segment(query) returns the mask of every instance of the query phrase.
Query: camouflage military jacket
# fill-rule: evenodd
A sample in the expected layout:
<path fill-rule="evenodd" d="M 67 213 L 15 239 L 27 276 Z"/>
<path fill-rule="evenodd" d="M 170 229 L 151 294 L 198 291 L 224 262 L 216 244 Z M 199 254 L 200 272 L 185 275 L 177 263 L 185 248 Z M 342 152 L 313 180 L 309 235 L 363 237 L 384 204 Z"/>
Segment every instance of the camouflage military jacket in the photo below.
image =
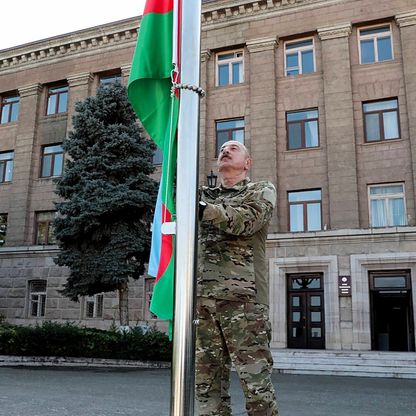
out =
<path fill-rule="evenodd" d="M 268 305 L 268 277 L 265 250 L 267 231 L 276 199 L 276 190 L 270 182 L 251 182 L 248 178 L 229 188 L 218 187 L 213 189 L 205 187 L 201 188 L 201 199 L 207 203 L 200 222 L 199 235 L 199 260 L 197 289 L 198 296 L 236 301 L 255 301 Z"/>

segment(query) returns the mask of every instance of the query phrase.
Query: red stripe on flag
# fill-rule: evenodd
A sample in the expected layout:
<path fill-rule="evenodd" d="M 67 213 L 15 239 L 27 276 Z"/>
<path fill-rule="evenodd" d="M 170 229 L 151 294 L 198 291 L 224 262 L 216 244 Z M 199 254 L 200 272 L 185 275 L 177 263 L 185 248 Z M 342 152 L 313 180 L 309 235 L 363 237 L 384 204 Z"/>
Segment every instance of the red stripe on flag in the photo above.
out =
<path fill-rule="evenodd" d="M 172 235 L 162 234 L 161 249 L 159 264 L 158 273 L 157 272 L 156 283 L 164 273 L 170 262 L 172 257 L 173 247 L 173 239 Z M 172 215 L 171 214 L 164 204 L 162 204 L 162 213 L 163 223 L 167 222 L 171 222 Z"/>
<path fill-rule="evenodd" d="M 147 0 L 146 3 L 143 15 L 147 14 L 148 13 L 167 13 L 173 10 L 173 0 Z"/>
<path fill-rule="evenodd" d="M 181 55 L 181 35 L 182 13 L 182 1 L 178 1 L 177 24 L 177 33 L 175 34 L 177 42 L 177 56 L 173 58 L 176 59 L 177 69 L 174 74 L 174 82 L 179 83 L 180 83 L 180 77 Z M 179 100 L 180 98 L 180 91 L 177 87 L 177 89 L 175 89 L 175 95 Z"/>

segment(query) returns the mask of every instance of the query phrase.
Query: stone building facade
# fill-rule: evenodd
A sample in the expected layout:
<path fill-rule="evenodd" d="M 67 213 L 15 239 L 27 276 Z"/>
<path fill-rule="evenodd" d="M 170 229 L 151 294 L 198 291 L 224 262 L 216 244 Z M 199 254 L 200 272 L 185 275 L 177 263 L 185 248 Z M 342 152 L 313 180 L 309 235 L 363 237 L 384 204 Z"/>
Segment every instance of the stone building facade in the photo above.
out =
<path fill-rule="evenodd" d="M 415 351 L 416 273 L 416 41 L 416 12 L 414 0 L 254 0 L 203 0 L 201 60 L 201 85 L 208 93 L 201 103 L 201 134 L 200 177 L 202 183 L 210 171 L 215 169 L 216 150 L 228 137 L 244 141 L 255 161 L 251 173 L 252 180 L 272 180 L 278 191 L 278 203 L 269 232 L 267 247 L 269 261 L 271 318 L 273 329 L 272 347 L 277 350 L 288 349 L 351 351 Z M 59 172 L 59 145 L 70 129 L 74 102 L 93 94 L 100 82 L 110 82 L 115 75 L 126 84 L 137 35 L 138 19 L 134 18 L 0 51 L 0 96 L 2 100 L 2 121 L 0 133 L 0 162 L 5 169 L 0 187 L 0 214 L 7 223 L 6 243 L 0 249 L 0 313 L 10 321 L 25 324 L 45 319 L 70 320 L 107 328 L 117 317 L 117 297 L 111 293 L 73 303 L 58 294 L 67 273 L 52 263 L 58 248 L 47 240 L 48 220 L 55 199 L 52 177 Z M 145 278 L 130 286 L 130 312 L 133 323 L 155 322 L 147 310 L 153 280 Z M 18 100 L 18 117 L 11 111 L 17 107 L 14 100 Z M 58 107 L 67 99 L 67 107 Z"/>

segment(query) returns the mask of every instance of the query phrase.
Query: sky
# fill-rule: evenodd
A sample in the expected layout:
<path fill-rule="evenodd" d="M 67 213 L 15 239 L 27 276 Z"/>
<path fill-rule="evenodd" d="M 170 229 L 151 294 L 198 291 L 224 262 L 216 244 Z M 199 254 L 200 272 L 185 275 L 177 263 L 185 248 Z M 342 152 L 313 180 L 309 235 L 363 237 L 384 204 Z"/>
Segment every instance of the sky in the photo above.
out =
<path fill-rule="evenodd" d="M 141 15 L 143 11 L 145 0 L 71 0 L 67 1 L 51 0 L 3 0 L 1 15 L 0 34 L 0 50 L 43 39 L 123 19 Z"/>

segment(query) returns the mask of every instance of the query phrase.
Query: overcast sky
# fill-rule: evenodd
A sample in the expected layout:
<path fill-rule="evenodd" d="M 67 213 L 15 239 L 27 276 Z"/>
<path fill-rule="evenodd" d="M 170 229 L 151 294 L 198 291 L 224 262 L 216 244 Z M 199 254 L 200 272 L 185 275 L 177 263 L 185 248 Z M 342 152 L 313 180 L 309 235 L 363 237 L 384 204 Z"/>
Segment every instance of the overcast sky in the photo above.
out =
<path fill-rule="evenodd" d="M 0 37 L 0 50 L 30 42 L 98 25 L 141 15 L 143 11 L 145 0 L 71 0 L 67 1 L 51 0 L 3 0 L 1 10 Z"/>

